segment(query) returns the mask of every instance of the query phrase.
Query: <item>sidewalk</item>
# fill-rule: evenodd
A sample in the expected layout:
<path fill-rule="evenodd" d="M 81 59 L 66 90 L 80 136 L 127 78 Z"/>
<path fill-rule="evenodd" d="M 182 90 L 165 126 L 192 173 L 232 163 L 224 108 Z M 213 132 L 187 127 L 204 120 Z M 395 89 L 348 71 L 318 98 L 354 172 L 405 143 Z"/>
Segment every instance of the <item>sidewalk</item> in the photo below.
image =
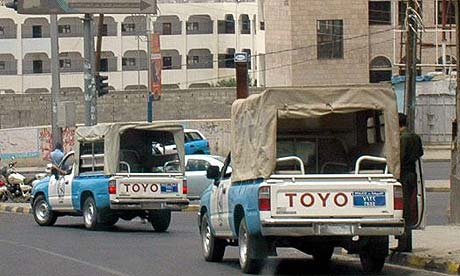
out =
<path fill-rule="evenodd" d="M 441 226 L 429 226 L 424 230 L 417 230 L 413 231 L 413 253 L 404 253 L 392 252 L 388 259 L 389 263 L 417 268 L 422 269 L 435 271 L 457 275 L 460 275 L 460 226 L 445 225 Z M 391 247 L 395 247 L 397 245 L 395 240 L 393 240 Z"/>

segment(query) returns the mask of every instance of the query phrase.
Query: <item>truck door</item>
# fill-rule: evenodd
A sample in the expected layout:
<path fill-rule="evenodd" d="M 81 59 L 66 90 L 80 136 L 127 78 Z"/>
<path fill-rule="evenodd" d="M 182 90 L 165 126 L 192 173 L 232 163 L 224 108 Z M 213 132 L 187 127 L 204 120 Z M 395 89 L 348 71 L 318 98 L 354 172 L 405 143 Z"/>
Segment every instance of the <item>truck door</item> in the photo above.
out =
<path fill-rule="evenodd" d="M 51 175 L 48 189 L 49 201 L 51 205 L 54 210 L 73 210 L 72 206 L 71 193 L 72 184 L 74 176 L 73 171 L 74 158 L 74 154 L 75 153 L 71 152 L 64 157 L 59 166 L 64 174 L 60 173 L 56 173 L 53 175 Z"/>
<path fill-rule="evenodd" d="M 211 199 L 211 222 L 214 229 L 217 235 L 222 236 L 233 236 L 230 228 L 229 213 L 229 190 L 231 183 L 231 177 L 230 154 L 226 160 L 222 169 L 221 174 L 220 182 L 217 188 L 213 192 Z"/>
<path fill-rule="evenodd" d="M 417 209 L 418 210 L 414 211 L 413 216 L 417 218 L 414 225 L 413 226 L 414 229 L 424 229 L 426 225 L 426 192 L 424 183 L 423 172 L 422 160 L 420 158 L 417 163 L 416 169 L 417 171 L 417 188 L 416 197 L 417 205 Z"/>

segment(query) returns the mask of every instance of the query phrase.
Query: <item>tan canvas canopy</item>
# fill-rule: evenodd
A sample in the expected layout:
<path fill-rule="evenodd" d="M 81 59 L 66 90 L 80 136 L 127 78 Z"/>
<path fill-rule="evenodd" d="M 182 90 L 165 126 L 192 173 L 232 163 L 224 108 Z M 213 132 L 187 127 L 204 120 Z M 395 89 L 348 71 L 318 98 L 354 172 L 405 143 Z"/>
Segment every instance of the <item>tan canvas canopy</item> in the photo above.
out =
<path fill-rule="evenodd" d="M 76 156 L 79 156 L 80 144 L 84 143 L 100 141 L 104 141 L 104 173 L 108 175 L 112 175 L 116 173 L 119 165 L 120 139 L 120 135 L 130 129 L 153 131 L 170 131 L 174 136 L 174 138 L 180 158 L 181 166 L 184 169 L 184 139 L 183 126 L 179 124 L 159 122 L 147 123 L 140 123 L 133 122 L 129 123 L 104 123 L 93 126 L 85 127 L 77 127 L 75 134 L 76 141 L 75 148 L 75 152 Z"/>
<path fill-rule="evenodd" d="M 389 85 L 349 85 L 347 86 L 329 86 L 293 88 L 277 88 L 269 89 L 260 94 L 252 95 L 246 99 L 241 99 L 234 102 L 232 108 L 232 164 L 233 168 L 232 181 L 240 181 L 261 178 L 268 178 L 274 171 L 276 164 L 276 148 L 277 122 L 278 118 L 289 119 L 312 118 L 334 113 L 348 113 L 366 110 L 374 110 L 383 111 L 385 124 L 385 141 L 384 152 L 390 171 L 395 177 L 399 177 L 399 166 L 400 161 L 399 154 L 399 127 L 395 93 Z"/>

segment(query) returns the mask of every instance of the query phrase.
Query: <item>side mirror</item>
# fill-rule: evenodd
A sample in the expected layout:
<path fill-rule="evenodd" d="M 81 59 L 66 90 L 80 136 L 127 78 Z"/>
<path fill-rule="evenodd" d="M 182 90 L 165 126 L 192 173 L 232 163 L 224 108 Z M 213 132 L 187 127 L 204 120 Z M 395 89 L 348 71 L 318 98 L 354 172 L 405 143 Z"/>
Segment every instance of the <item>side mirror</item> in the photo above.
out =
<path fill-rule="evenodd" d="M 52 170 L 52 164 L 50 163 L 48 163 L 46 167 L 45 172 L 47 175 L 50 175 Z"/>
<path fill-rule="evenodd" d="M 207 173 L 206 175 L 208 179 L 218 180 L 220 175 L 220 171 L 218 166 L 209 166 L 207 169 Z"/>
<path fill-rule="evenodd" d="M 52 167 L 51 171 L 51 175 L 53 175 L 57 181 L 58 178 L 59 180 L 59 173 L 57 169 L 53 167 Z"/>

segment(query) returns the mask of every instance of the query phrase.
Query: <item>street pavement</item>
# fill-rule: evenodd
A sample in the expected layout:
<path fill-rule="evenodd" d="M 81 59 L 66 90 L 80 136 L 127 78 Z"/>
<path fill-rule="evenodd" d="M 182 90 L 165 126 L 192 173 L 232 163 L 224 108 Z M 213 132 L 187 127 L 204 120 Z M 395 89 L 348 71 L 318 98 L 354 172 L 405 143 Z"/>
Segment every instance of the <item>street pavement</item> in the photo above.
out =
<path fill-rule="evenodd" d="M 1 266 L 0 275 L 65 275 L 69 276 L 92 275 L 241 275 L 237 257 L 237 249 L 233 247 L 227 249 L 222 263 L 208 263 L 203 260 L 201 253 L 200 239 L 196 223 L 195 212 L 184 212 L 174 213 L 171 227 L 168 233 L 155 233 L 150 225 L 137 222 L 121 222 L 111 229 L 104 231 L 88 231 L 84 229 L 80 218 L 60 218 L 54 227 L 37 227 L 31 215 L 0 213 L 0 254 Z M 308 256 L 293 249 L 283 249 L 278 251 L 280 256 L 269 259 L 262 272 L 263 275 L 363 275 L 358 259 L 345 256 L 335 255 L 330 267 L 320 267 Z M 441 275 L 437 273 L 391 265 L 386 265 L 381 275 L 422 275 Z"/>

